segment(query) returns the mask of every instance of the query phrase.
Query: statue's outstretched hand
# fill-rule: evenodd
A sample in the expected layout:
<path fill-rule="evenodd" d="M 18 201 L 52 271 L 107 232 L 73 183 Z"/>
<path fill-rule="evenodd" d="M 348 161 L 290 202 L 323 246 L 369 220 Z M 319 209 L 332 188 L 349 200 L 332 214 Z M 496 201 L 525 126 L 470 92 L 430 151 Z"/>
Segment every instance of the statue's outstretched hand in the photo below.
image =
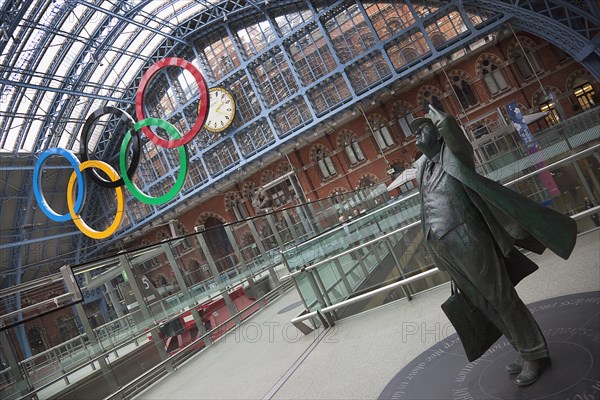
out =
<path fill-rule="evenodd" d="M 440 111 L 436 109 L 431 105 L 429 105 L 429 111 L 427 115 L 438 128 L 444 119 L 451 118 L 452 118 L 450 115 L 444 112 Z"/>
<path fill-rule="evenodd" d="M 473 149 L 470 142 L 454 117 L 442 111 L 437 110 L 431 105 L 429 105 L 429 111 L 428 115 L 435 125 L 449 150 L 453 153 L 465 163 L 470 166 L 473 162 Z"/>

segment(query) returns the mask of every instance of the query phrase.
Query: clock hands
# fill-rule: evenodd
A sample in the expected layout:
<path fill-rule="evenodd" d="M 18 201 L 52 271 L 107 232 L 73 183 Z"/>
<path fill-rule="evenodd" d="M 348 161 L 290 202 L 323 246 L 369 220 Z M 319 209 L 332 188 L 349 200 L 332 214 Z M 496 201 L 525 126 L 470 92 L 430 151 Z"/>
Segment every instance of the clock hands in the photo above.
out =
<path fill-rule="evenodd" d="M 216 107 L 215 112 L 222 114 L 229 114 L 230 111 L 231 113 L 231 108 L 230 108 L 224 111 L 220 108 L 227 103 L 220 102 L 219 106 Z"/>

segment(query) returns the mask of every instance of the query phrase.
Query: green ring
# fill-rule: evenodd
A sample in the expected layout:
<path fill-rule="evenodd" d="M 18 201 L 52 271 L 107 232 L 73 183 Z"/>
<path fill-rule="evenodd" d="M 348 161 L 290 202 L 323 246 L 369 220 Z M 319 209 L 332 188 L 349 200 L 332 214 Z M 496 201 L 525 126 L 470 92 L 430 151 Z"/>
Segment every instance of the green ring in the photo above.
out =
<path fill-rule="evenodd" d="M 187 149 L 184 145 L 178 147 L 180 163 L 180 169 L 175 183 L 171 190 L 165 194 L 159 197 L 154 197 L 144 194 L 131 180 L 127 174 L 123 174 L 123 178 L 125 185 L 135 198 L 146 204 L 155 205 L 163 204 L 173 199 L 181 190 L 186 180 L 188 167 L 188 156 Z M 156 118 L 146 118 L 134 124 L 133 129 L 137 131 L 143 127 L 154 126 L 164 129 L 172 138 L 176 140 L 182 137 L 177 128 L 167 121 Z M 121 171 L 127 171 L 127 166 L 126 162 L 129 144 L 131 140 L 132 136 L 129 130 L 123 140 L 120 151 L 119 163 Z"/>

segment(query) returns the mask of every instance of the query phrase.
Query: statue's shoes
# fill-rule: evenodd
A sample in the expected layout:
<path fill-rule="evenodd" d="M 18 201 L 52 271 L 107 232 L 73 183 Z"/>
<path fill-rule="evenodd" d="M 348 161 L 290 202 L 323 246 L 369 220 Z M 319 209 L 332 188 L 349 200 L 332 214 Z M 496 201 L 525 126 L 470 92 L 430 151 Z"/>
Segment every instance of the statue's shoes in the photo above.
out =
<path fill-rule="evenodd" d="M 549 357 L 536 360 L 524 360 L 522 369 L 519 375 L 516 377 L 515 382 L 518 386 L 527 386 L 532 384 L 538 380 L 541 375 L 542 371 L 546 365 L 549 361 Z"/>
<path fill-rule="evenodd" d="M 510 363 L 505 366 L 505 370 L 510 374 L 516 374 L 521 372 L 523 368 L 523 363 L 524 361 L 522 357 L 518 357 L 516 360 Z"/>

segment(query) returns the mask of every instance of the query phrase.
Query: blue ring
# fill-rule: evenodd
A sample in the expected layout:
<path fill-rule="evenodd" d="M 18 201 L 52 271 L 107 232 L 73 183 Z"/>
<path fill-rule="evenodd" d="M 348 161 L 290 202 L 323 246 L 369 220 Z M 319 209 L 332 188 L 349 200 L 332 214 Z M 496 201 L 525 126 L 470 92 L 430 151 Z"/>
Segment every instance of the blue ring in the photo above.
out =
<path fill-rule="evenodd" d="M 79 168 L 80 162 L 78 158 L 70 151 L 62 148 L 50 148 L 43 152 L 36 162 L 33 174 L 33 188 L 35 196 L 42 212 L 50 219 L 57 222 L 65 222 L 72 219 L 68 211 L 65 215 L 58 214 L 51 209 L 45 199 L 41 189 L 42 188 L 40 171 L 46 159 L 53 155 L 61 156 L 67 159 L 73 167 L 77 177 L 77 198 L 74 207 L 75 213 L 79 215 L 85 199 L 85 187 L 83 174 Z M 73 195 L 69 193 L 66 195 Z"/>

